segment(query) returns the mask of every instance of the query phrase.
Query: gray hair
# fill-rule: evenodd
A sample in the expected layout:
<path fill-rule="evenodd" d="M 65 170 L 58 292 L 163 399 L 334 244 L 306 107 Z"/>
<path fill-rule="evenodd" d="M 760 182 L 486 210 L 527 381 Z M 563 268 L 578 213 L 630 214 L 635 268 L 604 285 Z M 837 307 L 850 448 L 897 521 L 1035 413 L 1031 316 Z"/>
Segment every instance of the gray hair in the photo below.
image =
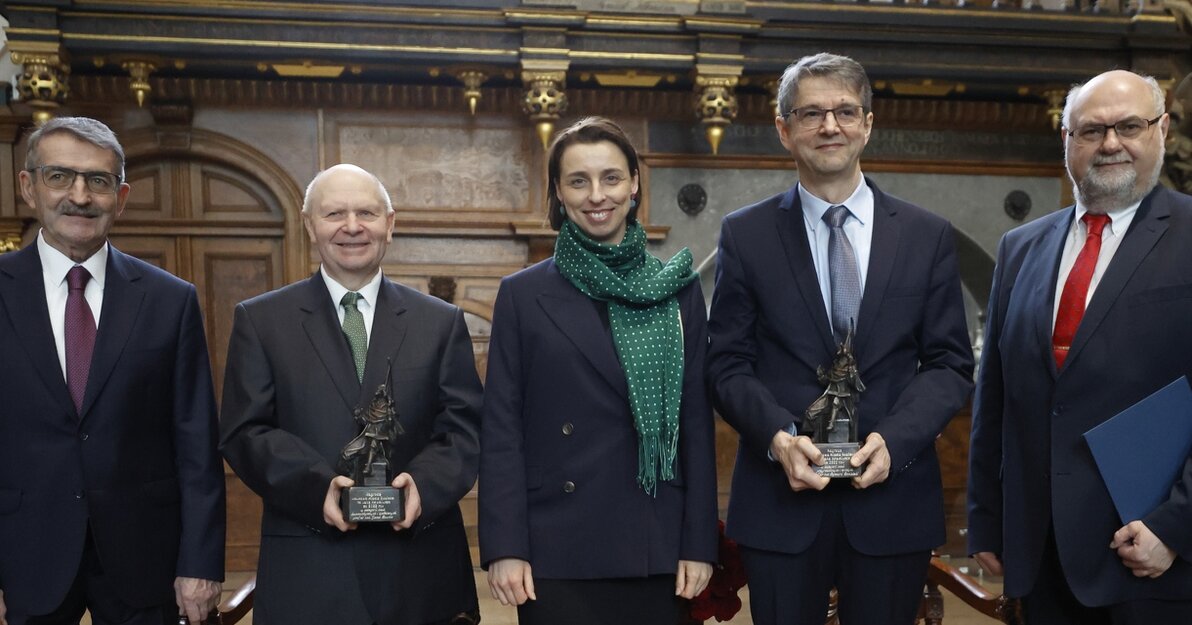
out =
<path fill-rule="evenodd" d="M 849 57 L 824 52 L 803 57 L 786 68 L 780 80 L 778 91 L 778 116 L 790 114 L 793 103 L 797 98 L 799 81 L 807 77 L 826 78 L 837 81 L 859 95 L 862 107 L 868 112 L 872 107 L 872 88 L 864 68 L 857 62 Z"/>
<path fill-rule="evenodd" d="M 1165 112 L 1166 98 L 1164 91 L 1159 85 L 1156 79 L 1152 76 L 1134 73 L 1149 86 L 1154 104 L 1154 116 L 1160 116 Z M 1062 114 L 1062 124 L 1064 128 L 1072 130 L 1071 119 L 1073 104 L 1088 81 L 1072 86 L 1067 95 Z"/>
<path fill-rule="evenodd" d="M 324 170 L 318 173 L 307 186 L 304 195 L 302 209 L 303 213 L 309 214 L 312 207 L 314 192 L 319 182 L 330 172 L 338 167 L 347 166 L 370 177 L 375 183 L 378 198 L 385 207 L 387 215 L 394 212 L 390 196 L 382 181 L 374 174 L 364 169 L 354 165 L 348 164 L 340 164 Z"/>
<path fill-rule="evenodd" d="M 56 133 L 67 133 L 82 141 L 111 152 L 118 158 L 118 174 L 123 181 L 125 170 L 125 154 L 113 131 L 106 125 L 95 119 L 84 117 L 55 117 L 32 133 L 28 140 L 25 164 L 25 169 L 32 169 L 41 165 L 38 153 L 41 141 L 46 137 Z"/>

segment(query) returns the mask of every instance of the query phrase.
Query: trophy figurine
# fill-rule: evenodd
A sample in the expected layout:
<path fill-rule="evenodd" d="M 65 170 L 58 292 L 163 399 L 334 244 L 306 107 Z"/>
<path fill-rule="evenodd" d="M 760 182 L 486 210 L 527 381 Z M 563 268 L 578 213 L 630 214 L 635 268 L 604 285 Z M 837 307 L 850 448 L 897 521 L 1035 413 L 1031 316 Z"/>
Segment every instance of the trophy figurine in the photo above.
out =
<path fill-rule="evenodd" d="M 810 437 L 823 456 L 823 465 L 811 466 L 817 474 L 831 478 L 851 478 L 860 475 L 864 467 L 852 467 L 848 461 L 860 448 L 857 431 L 856 405 L 865 388 L 859 377 L 855 358 L 852 352 L 853 332 L 851 328 L 844 341 L 839 346 L 830 368 L 826 372 L 823 366 L 817 367 L 817 376 L 820 383 L 825 385 L 824 393 L 806 409 L 802 422 L 802 431 Z"/>
<path fill-rule="evenodd" d="M 353 479 L 356 484 L 341 491 L 340 506 L 347 522 L 388 522 L 404 520 L 405 491 L 391 486 L 390 450 L 394 439 L 404 432 L 397 418 L 394 402 L 387 384 L 380 384 L 367 407 L 355 409 L 353 417 L 362 429 L 341 451 L 337 467 L 338 472 Z M 391 364 L 386 381 L 391 379 Z"/>

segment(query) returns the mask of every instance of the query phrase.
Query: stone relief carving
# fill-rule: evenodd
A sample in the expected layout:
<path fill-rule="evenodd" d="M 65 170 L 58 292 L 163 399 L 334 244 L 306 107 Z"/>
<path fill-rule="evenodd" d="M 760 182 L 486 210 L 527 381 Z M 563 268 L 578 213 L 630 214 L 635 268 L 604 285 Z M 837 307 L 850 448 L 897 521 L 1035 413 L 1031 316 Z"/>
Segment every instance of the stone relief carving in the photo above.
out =
<path fill-rule="evenodd" d="M 343 161 L 357 164 L 378 174 L 389 190 L 395 209 L 411 210 L 528 211 L 530 175 L 528 160 L 517 155 L 527 153 L 525 135 L 520 129 L 471 129 L 466 131 L 454 128 L 346 125 L 339 128 L 340 157 Z"/>

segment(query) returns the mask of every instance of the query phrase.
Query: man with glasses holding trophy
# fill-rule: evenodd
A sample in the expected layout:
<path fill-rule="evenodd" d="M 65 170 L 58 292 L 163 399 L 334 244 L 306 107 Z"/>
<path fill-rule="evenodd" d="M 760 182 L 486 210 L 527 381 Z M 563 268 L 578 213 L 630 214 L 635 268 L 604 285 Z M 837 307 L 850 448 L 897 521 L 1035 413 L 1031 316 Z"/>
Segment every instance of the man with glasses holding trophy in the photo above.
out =
<path fill-rule="evenodd" d="M 787 68 L 779 86 L 778 136 L 797 164 L 799 183 L 788 191 L 729 214 L 722 223 L 716 282 L 709 322 L 708 376 L 719 411 L 741 436 L 733 479 L 726 532 L 741 545 L 749 580 L 752 620 L 759 625 L 822 625 L 827 614 L 830 588 L 839 590 L 839 615 L 842 625 L 910 625 L 915 618 L 932 549 L 945 542 L 941 478 L 933 441 L 967 399 L 972 386 L 972 357 L 965 319 L 952 229 L 946 220 L 888 195 L 861 174 L 860 157 L 872 131 L 871 86 L 863 68 L 850 58 L 825 53 L 806 57 Z M 857 434 L 858 448 L 833 465 L 829 446 L 807 427 L 823 418 L 833 421 L 815 430 Z"/>
<path fill-rule="evenodd" d="M 94 119 L 74 117 L 53 119 L 30 136 L 25 168 L 19 175 L 21 195 L 42 224 L 34 245 L 0 256 L 0 417 L 0 624 L 76 624 L 87 609 L 94 624 L 175 625 L 181 615 L 198 624 L 219 601 L 224 565 L 225 506 L 223 465 L 217 451 L 217 426 L 208 353 L 195 287 L 157 268 L 119 252 L 106 237 L 125 206 L 130 187 L 124 181 L 124 153 L 111 129 Z"/>

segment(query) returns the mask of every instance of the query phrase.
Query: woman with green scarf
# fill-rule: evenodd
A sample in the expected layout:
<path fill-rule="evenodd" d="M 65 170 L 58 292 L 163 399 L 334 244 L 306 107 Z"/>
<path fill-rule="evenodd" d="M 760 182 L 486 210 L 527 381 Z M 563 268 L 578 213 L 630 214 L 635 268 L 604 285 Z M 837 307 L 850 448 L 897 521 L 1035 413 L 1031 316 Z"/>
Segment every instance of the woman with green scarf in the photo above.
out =
<path fill-rule="evenodd" d="M 581 120 L 558 134 L 548 153 L 548 195 L 551 226 L 559 231 L 554 256 L 502 280 L 495 306 L 482 422 L 479 515 L 481 562 L 488 570 L 490 591 L 504 605 L 517 605 L 520 624 L 618 625 L 675 624 L 685 599 L 693 598 L 706 586 L 717 551 L 716 481 L 712 416 L 704 384 L 703 362 L 707 344 L 705 303 L 687 248 L 665 263 L 646 252 L 646 232 L 636 218 L 639 193 L 638 157 L 623 131 L 610 120 L 592 117 Z"/>

